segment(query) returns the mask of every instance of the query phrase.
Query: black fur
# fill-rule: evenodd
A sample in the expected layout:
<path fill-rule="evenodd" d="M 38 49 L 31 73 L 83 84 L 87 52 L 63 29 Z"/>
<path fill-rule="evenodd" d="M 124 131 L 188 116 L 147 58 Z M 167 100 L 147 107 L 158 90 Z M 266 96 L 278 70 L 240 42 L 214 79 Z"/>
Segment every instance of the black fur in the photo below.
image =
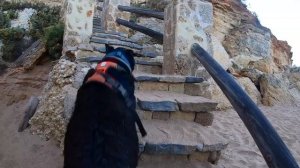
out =
<path fill-rule="evenodd" d="M 138 154 L 138 138 L 135 124 L 135 120 L 130 109 L 135 109 L 135 105 L 129 108 L 126 105 L 124 99 L 120 94 L 101 83 L 93 82 L 85 83 L 86 80 L 96 71 L 92 68 L 87 74 L 81 87 L 78 91 L 74 112 L 67 127 L 67 130 L 65 138 L 65 145 L 64 154 L 65 158 L 64 163 L 64 168 L 132 168 L 137 166 Z M 134 80 L 131 75 L 118 72 L 111 68 L 108 73 L 120 81 L 130 95 L 131 99 L 135 102 L 134 91 Z"/>

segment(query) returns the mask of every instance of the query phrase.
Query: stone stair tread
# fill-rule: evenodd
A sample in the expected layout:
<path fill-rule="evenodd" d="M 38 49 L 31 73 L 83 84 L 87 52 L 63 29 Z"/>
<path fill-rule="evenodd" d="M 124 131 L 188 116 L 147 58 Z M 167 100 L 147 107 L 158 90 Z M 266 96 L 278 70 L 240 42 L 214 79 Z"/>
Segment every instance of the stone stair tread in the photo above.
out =
<path fill-rule="evenodd" d="M 210 127 L 205 127 L 193 122 L 186 121 L 182 120 L 170 120 L 166 121 L 158 120 L 144 120 L 143 123 L 145 128 L 147 132 L 147 136 L 143 138 L 140 138 L 140 146 L 144 145 L 143 153 L 152 154 L 177 154 L 182 155 L 191 154 L 195 152 L 205 152 L 220 151 L 226 148 L 228 142 L 221 136 L 216 133 L 217 132 L 214 128 Z"/>
<path fill-rule="evenodd" d="M 175 75 L 166 75 L 150 74 L 139 72 L 134 72 L 134 77 L 135 75 L 136 80 L 142 82 L 142 81 L 157 82 L 177 83 L 200 83 L 204 81 L 204 79 L 200 77 L 185 76 Z"/>
<path fill-rule="evenodd" d="M 134 43 L 137 43 L 137 41 L 132 40 L 126 37 L 122 36 L 118 34 L 102 33 L 93 33 L 92 38 L 99 39 L 113 39 L 123 41 Z"/>
<path fill-rule="evenodd" d="M 165 91 L 136 91 L 135 96 L 136 94 L 138 104 L 140 109 L 147 111 L 160 112 L 175 112 L 179 110 L 182 112 L 207 112 L 211 111 L 216 110 L 218 103 L 209 99 L 199 96 L 191 96 L 184 94 Z"/>
<path fill-rule="evenodd" d="M 141 58 L 137 58 L 135 59 L 136 63 L 137 64 L 142 65 L 157 66 L 162 66 L 163 63 L 163 59 L 159 57 L 153 58 L 147 58 L 139 57 Z"/>
<path fill-rule="evenodd" d="M 143 49 L 141 48 L 143 47 L 135 43 L 130 42 L 122 41 L 111 39 L 105 39 L 92 37 L 90 40 L 90 42 L 94 43 L 103 44 L 114 45 L 127 47 L 139 50 Z"/>

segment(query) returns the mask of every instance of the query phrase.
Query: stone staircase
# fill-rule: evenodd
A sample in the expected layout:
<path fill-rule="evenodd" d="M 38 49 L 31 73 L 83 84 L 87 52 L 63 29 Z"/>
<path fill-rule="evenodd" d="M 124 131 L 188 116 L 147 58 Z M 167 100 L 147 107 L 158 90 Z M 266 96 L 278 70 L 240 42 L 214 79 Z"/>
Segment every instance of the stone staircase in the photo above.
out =
<path fill-rule="evenodd" d="M 227 147 L 227 141 L 220 136 L 216 134 L 214 129 L 210 128 L 213 122 L 214 116 L 211 112 L 216 110 L 218 103 L 203 97 L 195 96 L 191 90 L 192 86 L 202 83 L 204 79 L 200 77 L 172 75 L 163 75 L 162 72 L 163 61 L 162 57 L 148 58 L 150 57 L 136 57 L 136 65 L 134 75 L 136 79 L 136 85 L 137 111 L 143 123 L 148 134 L 145 138 L 140 137 L 140 156 L 139 167 L 145 168 L 148 167 L 164 167 L 168 168 L 179 167 L 209 167 L 209 163 L 215 164 L 219 160 L 222 150 Z M 93 20 L 93 34 L 90 40 L 90 45 L 92 45 L 94 50 L 103 53 L 104 44 L 108 44 L 130 48 L 136 51 L 140 51 L 144 48 L 134 41 L 128 38 L 127 34 L 116 32 L 109 32 L 104 30 L 101 24 L 101 6 L 104 1 L 98 0 L 96 7 L 97 11 Z"/>
<path fill-rule="evenodd" d="M 218 103 L 200 96 L 192 96 L 185 94 L 186 86 L 203 82 L 203 78 L 172 75 L 161 75 L 161 64 L 159 59 L 153 58 L 138 58 L 136 68 L 134 75 L 136 79 L 136 87 L 137 111 L 143 122 L 148 134 L 145 138 L 140 138 L 140 148 L 141 152 L 140 167 L 152 167 L 149 165 L 161 165 L 158 163 L 166 163 L 165 167 L 180 167 L 179 165 L 186 165 L 181 167 L 197 167 L 200 163 L 193 165 L 194 162 L 204 162 L 217 163 L 221 154 L 221 151 L 226 148 L 227 142 L 220 136 L 213 133 L 214 131 L 208 126 L 212 125 L 214 117 L 211 111 L 215 110 Z"/>

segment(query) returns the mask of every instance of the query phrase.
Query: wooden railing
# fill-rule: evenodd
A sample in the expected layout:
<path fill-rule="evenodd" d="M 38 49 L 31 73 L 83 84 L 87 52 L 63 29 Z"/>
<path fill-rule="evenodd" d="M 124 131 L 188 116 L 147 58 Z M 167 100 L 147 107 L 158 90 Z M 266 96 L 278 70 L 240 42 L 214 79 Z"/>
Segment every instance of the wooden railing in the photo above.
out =
<path fill-rule="evenodd" d="M 236 82 L 231 75 L 226 72 L 204 49 L 197 44 L 192 45 L 192 52 L 194 56 L 198 59 L 213 78 L 226 96 L 242 120 L 255 141 L 263 156 L 266 162 L 270 168 L 299 168 L 294 158 L 287 147 L 282 140 L 271 124 L 261 111 L 251 99 L 244 91 Z"/>
<path fill-rule="evenodd" d="M 138 31 L 151 37 L 155 39 L 158 43 L 163 44 L 163 33 L 155 31 L 151 29 L 141 25 L 136 24 L 136 23 L 117 18 L 116 22 L 119 24 L 132 29 L 136 31 Z M 121 11 L 126 11 L 132 13 L 138 14 L 143 16 L 152 17 L 163 20 L 164 18 L 164 12 L 161 12 L 149 9 L 141 8 L 134 7 L 124 6 L 119 5 L 118 8 Z"/>

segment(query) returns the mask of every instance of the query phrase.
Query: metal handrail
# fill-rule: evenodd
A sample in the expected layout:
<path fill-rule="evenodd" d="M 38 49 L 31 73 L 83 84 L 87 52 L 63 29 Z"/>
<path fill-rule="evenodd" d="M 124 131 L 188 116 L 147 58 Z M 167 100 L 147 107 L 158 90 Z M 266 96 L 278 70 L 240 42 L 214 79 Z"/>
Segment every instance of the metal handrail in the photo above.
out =
<path fill-rule="evenodd" d="M 265 160 L 267 164 L 270 168 L 299 168 L 298 164 L 292 155 L 289 150 L 271 124 L 261 111 L 251 99 L 237 83 L 230 74 L 229 74 L 198 44 L 193 44 L 192 49 L 192 53 L 199 60 L 216 82 L 228 99 L 244 123 L 251 135 L 255 141 Z"/>

